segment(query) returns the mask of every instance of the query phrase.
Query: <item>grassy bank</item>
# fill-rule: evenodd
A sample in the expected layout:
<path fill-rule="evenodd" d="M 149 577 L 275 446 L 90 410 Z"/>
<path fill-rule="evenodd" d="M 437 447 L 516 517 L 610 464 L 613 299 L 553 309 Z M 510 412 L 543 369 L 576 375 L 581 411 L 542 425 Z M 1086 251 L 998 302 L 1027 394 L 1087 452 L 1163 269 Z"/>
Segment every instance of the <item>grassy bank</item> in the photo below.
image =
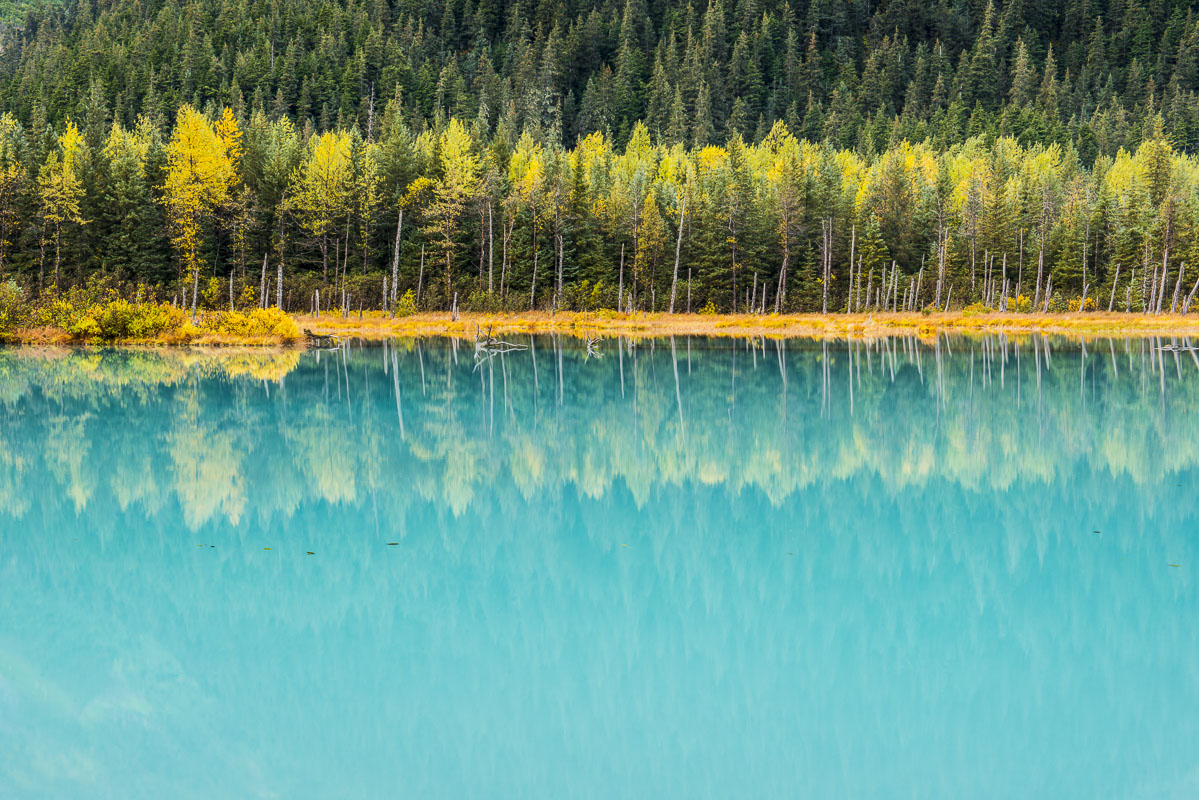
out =
<path fill-rule="evenodd" d="M 1090 313 L 1040 314 L 952 312 L 926 315 L 921 313 L 754 315 L 645 314 L 625 315 L 608 312 L 546 314 L 538 311 L 515 314 L 464 313 L 455 322 L 449 313 L 428 313 L 390 319 L 378 312 L 367 312 L 360 318 L 356 313 L 345 319 L 338 316 L 295 316 L 298 327 L 315 333 L 374 339 L 396 336 L 435 335 L 474 336 L 477 330 L 495 335 L 541 333 L 641 337 L 679 335 L 792 337 L 796 336 L 829 337 L 931 336 L 938 332 L 965 334 L 1006 332 L 1016 334 L 1038 333 L 1090 337 L 1119 336 L 1199 337 L 1199 316 Z"/>
<path fill-rule="evenodd" d="M 3 338 L 10 343 L 30 345 L 120 344 L 149 346 L 250 347 L 305 346 L 302 331 L 373 340 L 395 337 L 442 335 L 472 337 L 479 331 L 497 336 L 544 333 L 607 337 L 621 336 L 640 337 L 667 336 L 870 338 L 893 336 L 931 337 L 938 332 L 955 334 L 1034 333 L 1080 337 L 1199 337 L 1199 315 L 1079 314 L 922 313 L 754 315 L 643 314 L 627 315 L 604 312 L 461 313 L 457 321 L 448 313 L 424 313 L 393 319 L 379 312 L 352 313 L 350 317 L 293 315 L 289 318 L 273 311 L 249 314 L 210 314 L 195 325 L 181 316 L 179 324 L 138 335 L 121 335 L 46 324 L 12 330 Z"/>
<path fill-rule="evenodd" d="M 297 343 L 302 339 L 302 333 L 293 318 L 277 308 L 242 310 L 204 310 L 193 316 L 172 304 L 153 300 L 127 299 L 118 295 L 115 289 L 96 284 L 72 288 L 64 292 L 51 291 L 31 299 L 14 282 L 0 283 L 0 342 L 43 345 L 94 344 L 139 344 L 143 345 L 274 346 Z"/>

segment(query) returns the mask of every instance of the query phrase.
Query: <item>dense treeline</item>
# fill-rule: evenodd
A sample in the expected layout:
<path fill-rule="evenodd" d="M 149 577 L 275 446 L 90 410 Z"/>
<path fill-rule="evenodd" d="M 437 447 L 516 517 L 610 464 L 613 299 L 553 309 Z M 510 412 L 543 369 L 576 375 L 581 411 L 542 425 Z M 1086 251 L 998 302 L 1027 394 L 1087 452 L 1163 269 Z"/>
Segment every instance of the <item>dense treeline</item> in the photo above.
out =
<path fill-rule="evenodd" d="M 758 145 L 739 138 L 700 148 L 658 144 L 640 123 L 622 150 L 598 132 L 569 149 L 502 126 L 489 140 L 456 118 L 437 128 L 411 129 L 396 98 L 367 135 L 355 129 L 305 134 L 287 118 L 255 114 L 243 124 L 228 107 L 212 119 L 185 105 L 168 137 L 144 116 L 132 130 L 116 123 L 96 142 L 72 123 L 42 148 L 11 115 L 0 118 L 0 272 L 38 291 L 99 278 L 196 308 L 278 304 L 295 311 L 336 307 L 592 308 L 745 311 L 899 309 L 972 305 L 1020 310 L 1108 307 L 1120 310 L 1186 311 L 1195 292 L 1199 214 L 1199 159 L 1173 149 L 1157 116 L 1143 145 L 1085 167 L 1074 148 L 977 137 L 938 153 L 931 145 L 905 142 L 871 157 L 795 138 L 781 121 Z"/>
<path fill-rule="evenodd" d="M 336 307 L 595 308 L 745 311 L 960 307 L 1059 309 L 1086 299 L 1105 309 L 1187 309 L 1199 202 L 1191 147 L 1198 138 L 1199 25 L 1184 2 L 1078 0 L 1050 8 L 1028 2 L 935 4 L 798 2 L 795 7 L 713 2 L 705 8 L 633 2 L 595 6 L 500 6 L 485 0 L 430 6 L 339 4 L 131 3 L 41 5 L 3 33 L 0 69 L 0 272 L 33 291 L 99 280 L 198 308 L 278 304 L 296 310 Z"/>
<path fill-rule="evenodd" d="M 300 129 L 369 128 L 379 101 L 400 90 L 410 126 L 455 116 L 473 121 L 486 139 L 501 121 L 571 146 L 577 137 L 600 130 L 622 148 L 642 119 L 655 143 L 722 144 L 734 133 L 759 142 L 780 119 L 798 136 L 869 155 L 908 141 L 932 140 L 939 150 L 978 134 L 1076 146 L 1084 162 L 1140 144 L 1143 120 L 1161 111 L 1171 140 L 1187 149 L 1199 141 L 1199 24 L 1188 0 L 933 0 L 798 0 L 794 2 L 643 0 L 542 3 L 477 0 L 335 2 L 331 0 L 194 0 L 185 4 L 157 0 L 79 0 L 34 7 L 0 38 L 0 107 L 38 130 L 71 118 L 102 130 L 111 118 L 133 128 L 140 112 L 165 125 L 183 103 L 212 111 L 228 104 L 241 119 L 259 110 L 271 117 L 290 116 Z"/>

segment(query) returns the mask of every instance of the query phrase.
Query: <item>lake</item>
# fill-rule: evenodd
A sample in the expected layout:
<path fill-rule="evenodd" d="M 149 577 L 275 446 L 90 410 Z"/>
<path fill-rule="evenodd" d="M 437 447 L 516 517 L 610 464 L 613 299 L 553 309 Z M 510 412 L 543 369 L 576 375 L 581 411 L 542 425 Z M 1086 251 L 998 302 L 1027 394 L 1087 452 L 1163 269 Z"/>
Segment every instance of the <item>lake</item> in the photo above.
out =
<path fill-rule="evenodd" d="M 0 350 L 0 794 L 7 798 L 368 798 L 1196 797 L 1199 793 L 1199 517 L 1199 353 L 1158 349 L 1166 340 L 1063 340 L 1044 337 L 862 341 L 668 339 L 583 341 L 512 336 L 524 349 L 476 355 L 473 342 L 428 338 L 318 352 L 217 354 L 155 350 Z"/>

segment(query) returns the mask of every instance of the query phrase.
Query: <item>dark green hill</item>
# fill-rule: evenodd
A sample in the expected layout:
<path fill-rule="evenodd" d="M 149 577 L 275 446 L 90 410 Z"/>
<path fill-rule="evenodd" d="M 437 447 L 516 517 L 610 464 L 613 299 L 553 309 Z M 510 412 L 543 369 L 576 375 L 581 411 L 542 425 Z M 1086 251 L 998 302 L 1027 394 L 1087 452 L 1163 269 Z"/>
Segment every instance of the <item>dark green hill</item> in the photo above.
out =
<path fill-rule="evenodd" d="M 143 110 L 168 120 L 180 103 L 230 104 L 240 113 L 258 107 L 324 128 L 369 124 L 373 97 L 391 98 L 399 85 L 410 116 L 431 119 L 440 114 L 484 121 L 491 128 L 506 114 L 517 130 L 532 126 L 571 144 L 579 133 L 607 129 L 621 145 L 639 118 L 662 140 L 723 141 L 731 129 L 759 139 L 778 118 L 798 133 L 844 147 L 881 148 L 898 136 L 952 142 L 974 133 L 1007 133 L 1029 140 L 1074 141 L 1084 159 L 1140 140 L 1142 119 L 1160 110 L 1174 144 L 1188 148 L 1198 139 L 1199 35 L 1192 3 L 1184 0 L 939 0 L 797 0 L 793 5 L 766 0 L 501 2 L 497 0 L 376 1 L 269 0 L 104 0 L 93 2 L 0 3 L 0 16 L 18 21 L 3 34 L 0 55 L 0 105 L 25 122 L 105 115 L 131 125 Z"/>

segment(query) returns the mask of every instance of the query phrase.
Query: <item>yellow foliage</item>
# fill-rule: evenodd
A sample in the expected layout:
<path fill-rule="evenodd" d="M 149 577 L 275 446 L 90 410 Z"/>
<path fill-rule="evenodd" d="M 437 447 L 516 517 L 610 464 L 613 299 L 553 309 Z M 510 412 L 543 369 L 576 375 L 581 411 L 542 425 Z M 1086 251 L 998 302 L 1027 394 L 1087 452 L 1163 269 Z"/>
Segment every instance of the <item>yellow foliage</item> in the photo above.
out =
<path fill-rule="evenodd" d="M 167 147 L 167 171 L 163 198 L 172 226 L 172 241 L 182 257 L 188 276 L 193 279 L 198 275 L 201 264 L 199 255 L 203 226 L 208 216 L 228 202 L 231 190 L 237 181 L 237 167 L 231 156 L 237 149 L 230 139 L 234 135 L 226 128 L 219 132 L 202 115 L 188 104 L 179 109 L 173 135 Z"/>

